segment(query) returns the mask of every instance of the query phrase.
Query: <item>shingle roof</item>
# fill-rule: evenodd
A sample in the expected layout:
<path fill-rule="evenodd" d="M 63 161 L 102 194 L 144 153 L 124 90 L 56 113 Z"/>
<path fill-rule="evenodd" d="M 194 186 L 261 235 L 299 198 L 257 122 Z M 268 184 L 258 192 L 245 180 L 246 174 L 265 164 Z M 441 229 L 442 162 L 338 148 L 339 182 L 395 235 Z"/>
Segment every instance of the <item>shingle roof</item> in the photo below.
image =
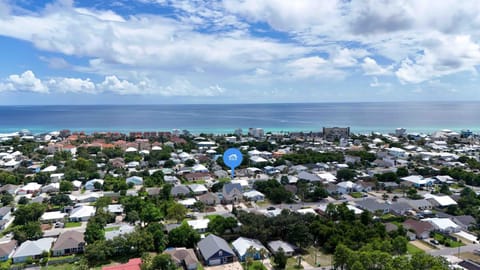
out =
<path fill-rule="evenodd" d="M 15 240 L 11 240 L 11 241 L 4 243 L 0 244 L 0 257 L 8 256 L 15 248 L 17 244 L 17 241 Z"/>
<path fill-rule="evenodd" d="M 70 231 L 66 231 L 59 236 L 52 249 L 53 250 L 62 250 L 74 247 L 78 247 L 79 243 L 84 243 L 84 233 L 82 232 L 77 231 L 73 230 L 68 230 Z"/>
<path fill-rule="evenodd" d="M 224 193 L 229 194 L 235 189 L 236 189 L 241 192 L 242 190 L 242 188 L 240 184 L 238 183 L 228 183 L 224 185 L 223 189 Z"/>
<path fill-rule="evenodd" d="M 53 242 L 55 241 L 55 238 L 42 238 L 35 241 L 27 241 L 23 243 L 22 244 L 17 250 L 13 256 L 14 258 L 38 255 L 45 251 L 49 251 Z"/>
<path fill-rule="evenodd" d="M 225 240 L 215 235 L 211 234 L 210 234 L 199 242 L 198 243 L 198 247 L 202 255 L 205 259 L 209 259 L 211 257 L 217 252 L 220 250 L 222 250 L 229 253 L 233 255 L 233 251 Z"/>
<path fill-rule="evenodd" d="M 172 258 L 173 259 L 179 264 L 185 262 L 186 265 L 190 265 L 198 263 L 198 260 L 193 249 L 179 248 L 174 248 L 176 249 L 165 250 L 164 253 L 170 254 Z"/>

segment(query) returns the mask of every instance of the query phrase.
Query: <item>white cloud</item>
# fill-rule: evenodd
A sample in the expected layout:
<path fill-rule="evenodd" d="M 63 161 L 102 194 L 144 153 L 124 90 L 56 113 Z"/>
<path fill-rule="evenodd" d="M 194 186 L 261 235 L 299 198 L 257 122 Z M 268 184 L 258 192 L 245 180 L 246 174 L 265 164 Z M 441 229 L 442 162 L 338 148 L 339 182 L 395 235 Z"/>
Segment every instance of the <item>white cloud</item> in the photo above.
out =
<path fill-rule="evenodd" d="M 388 88 L 392 86 L 390 83 L 388 83 L 380 82 L 377 77 L 373 77 L 371 84 L 370 82 L 370 87 L 377 87 Z"/>
<path fill-rule="evenodd" d="M 403 83 L 419 83 L 430 79 L 465 71 L 476 73 L 476 66 L 480 64 L 480 46 L 476 43 L 472 41 L 470 36 L 461 35 L 448 38 L 441 35 L 427 41 L 423 52 L 417 54 L 413 60 L 408 58 L 403 61 L 395 74 Z"/>
<path fill-rule="evenodd" d="M 7 79 L 0 83 L 0 91 L 22 91 L 42 93 L 48 93 L 49 91 L 48 87 L 39 79 L 35 75 L 31 70 L 28 70 L 19 75 L 15 74 L 10 75 Z"/>
<path fill-rule="evenodd" d="M 288 63 L 286 66 L 288 69 L 289 76 L 296 79 L 309 78 L 329 78 L 334 77 L 336 78 L 344 76 L 344 72 L 340 70 L 332 68 L 327 60 L 318 56 L 314 56 L 312 57 L 308 57 L 297 59 Z"/>
<path fill-rule="evenodd" d="M 369 75 L 387 75 L 391 74 L 392 70 L 392 66 L 385 67 L 385 68 L 377 64 L 377 62 L 373 59 L 369 57 L 365 57 L 367 58 L 364 58 L 362 63 L 361 66 L 364 72 L 364 74 Z"/>
<path fill-rule="evenodd" d="M 49 79 L 48 84 L 50 89 L 65 93 L 69 92 L 80 93 L 87 93 L 92 94 L 96 93 L 96 87 L 94 83 L 90 79 L 72 78 L 58 78 L 54 79 Z"/>

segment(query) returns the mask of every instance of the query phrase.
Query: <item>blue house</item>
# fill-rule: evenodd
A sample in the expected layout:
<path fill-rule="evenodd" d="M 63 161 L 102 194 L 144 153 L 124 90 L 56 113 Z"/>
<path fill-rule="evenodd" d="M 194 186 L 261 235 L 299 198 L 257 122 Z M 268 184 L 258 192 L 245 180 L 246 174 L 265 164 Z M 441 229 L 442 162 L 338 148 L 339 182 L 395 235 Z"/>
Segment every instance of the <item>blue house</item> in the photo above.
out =
<path fill-rule="evenodd" d="M 143 183 L 143 178 L 138 176 L 132 176 L 128 178 L 127 177 L 126 182 L 127 184 L 132 183 L 134 185 L 142 185 Z"/>
<path fill-rule="evenodd" d="M 232 245 L 234 250 L 237 254 L 240 261 L 245 261 L 249 255 L 251 257 L 255 260 L 258 260 L 263 259 L 262 256 L 262 252 L 264 252 L 264 256 L 268 256 L 268 251 L 259 240 L 242 237 L 239 237 L 239 238 L 232 242 Z M 253 252 L 253 253 L 248 255 L 250 247 Z"/>
<path fill-rule="evenodd" d="M 211 234 L 198 242 L 198 247 L 199 251 L 203 258 L 207 266 L 219 265 L 233 262 L 235 258 L 234 252 L 233 251 L 225 240 L 215 235 Z"/>

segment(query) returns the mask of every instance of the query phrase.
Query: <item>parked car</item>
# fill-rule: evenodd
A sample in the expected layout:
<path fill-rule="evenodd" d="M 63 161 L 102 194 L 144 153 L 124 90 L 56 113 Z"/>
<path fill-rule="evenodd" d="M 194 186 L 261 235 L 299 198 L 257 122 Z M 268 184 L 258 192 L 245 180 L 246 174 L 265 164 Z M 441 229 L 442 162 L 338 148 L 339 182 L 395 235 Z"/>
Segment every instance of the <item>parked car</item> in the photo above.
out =
<path fill-rule="evenodd" d="M 437 240 L 433 239 L 429 241 L 431 242 L 431 243 L 435 245 L 439 245 L 439 242 Z"/>

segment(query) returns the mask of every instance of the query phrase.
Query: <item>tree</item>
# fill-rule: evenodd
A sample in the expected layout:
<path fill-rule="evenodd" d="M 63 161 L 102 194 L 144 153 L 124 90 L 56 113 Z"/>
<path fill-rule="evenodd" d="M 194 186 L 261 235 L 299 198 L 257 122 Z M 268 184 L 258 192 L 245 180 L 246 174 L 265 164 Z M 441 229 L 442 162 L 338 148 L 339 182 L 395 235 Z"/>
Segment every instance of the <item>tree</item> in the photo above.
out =
<path fill-rule="evenodd" d="M 169 254 L 160 254 L 153 257 L 150 267 L 149 266 L 148 270 L 175 270 L 177 269 L 176 265 Z"/>
<path fill-rule="evenodd" d="M 105 239 L 104 232 L 104 224 L 102 224 L 95 219 L 95 217 L 92 217 L 87 224 L 86 230 L 84 234 L 84 238 L 86 243 L 89 244 L 94 243 L 100 240 L 104 240 Z"/>
<path fill-rule="evenodd" d="M 398 177 L 405 177 L 409 175 L 408 169 L 405 167 L 401 167 L 397 169 L 396 173 Z"/>
<path fill-rule="evenodd" d="M 407 248 L 408 240 L 403 236 L 397 236 L 392 240 L 392 244 L 394 253 L 399 255 L 404 254 L 407 252 Z"/>
<path fill-rule="evenodd" d="M 74 187 L 72 183 L 73 182 L 67 181 L 61 181 L 59 185 L 59 191 L 63 193 L 67 193 L 72 191 Z"/>
<path fill-rule="evenodd" d="M 233 217 L 228 217 L 226 218 L 222 216 L 217 215 L 212 218 L 208 225 L 208 231 L 214 234 L 218 235 L 222 235 L 224 234 L 226 230 L 232 230 L 237 227 L 237 220 Z"/>
<path fill-rule="evenodd" d="M 154 204 L 150 202 L 147 202 L 143 207 L 141 210 L 140 217 L 142 221 L 148 224 L 148 223 L 153 222 L 160 221 L 162 214 L 159 208 Z"/>
<path fill-rule="evenodd" d="M 193 159 L 188 159 L 184 162 L 185 166 L 189 167 L 193 167 L 196 163 L 197 162 Z"/>
<path fill-rule="evenodd" d="M 134 210 L 127 212 L 125 217 L 125 221 L 130 222 L 128 223 L 134 224 L 138 221 L 140 221 L 140 217 L 139 213 L 135 210 Z"/>
<path fill-rule="evenodd" d="M 29 199 L 27 197 L 24 196 L 20 197 L 20 198 L 18 202 L 19 205 L 25 205 L 29 203 Z"/>
<path fill-rule="evenodd" d="M 168 219 L 172 219 L 178 222 L 182 221 L 184 219 L 187 212 L 187 210 L 184 206 L 180 204 L 175 202 L 167 209 L 167 217 Z"/>
<path fill-rule="evenodd" d="M 146 229 L 153 237 L 153 242 L 155 251 L 160 252 L 162 252 L 165 248 L 168 242 L 167 234 L 166 236 L 164 233 L 164 226 L 160 223 L 150 223 L 146 228 Z"/>
<path fill-rule="evenodd" d="M 340 244 L 336 247 L 334 255 L 334 267 L 336 268 L 340 267 L 343 270 L 347 264 L 348 261 L 352 254 L 352 252 L 349 248 L 342 244 Z"/>
<path fill-rule="evenodd" d="M 274 255 L 274 262 L 276 266 L 276 268 L 281 269 L 285 269 L 287 261 L 288 258 L 286 256 L 283 249 L 280 247 Z"/>
<path fill-rule="evenodd" d="M 8 205 L 12 202 L 14 201 L 14 199 L 13 195 L 7 192 L 8 191 L 3 191 L 0 196 L 0 200 L 3 206 L 7 206 Z"/>
<path fill-rule="evenodd" d="M 58 206 L 67 206 L 72 204 L 72 202 L 69 196 L 65 194 L 54 194 L 56 195 L 52 195 L 49 200 L 50 204 L 52 204 Z"/>
<path fill-rule="evenodd" d="M 200 235 L 189 225 L 185 222 L 183 222 L 180 226 L 174 229 L 169 233 L 168 238 L 169 246 L 193 248 L 200 239 Z"/>
<path fill-rule="evenodd" d="M 38 203 L 30 203 L 32 204 L 24 205 L 20 205 L 17 209 L 13 214 L 15 217 L 13 224 L 18 225 L 24 225 L 30 222 L 36 222 L 42 216 L 46 209 L 45 205 Z"/>
<path fill-rule="evenodd" d="M 43 235 L 39 222 L 29 222 L 24 225 L 16 226 L 15 226 L 13 231 L 14 235 L 14 239 L 21 243 L 27 240 L 33 240 L 41 238 Z"/>
<path fill-rule="evenodd" d="M 350 169 L 342 169 L 338 170 L 336 175 L 338 179 L 346 181 L 348 180 L 352 180 L 356 175 L 355 171 Z"/>
<path fill-rule="evenodd" d="M 88 262 L 89 266 L 93 266 L 107 262 L 113 251 L 111 246 L 107 244 L 107 242 L 103 240 L 100 240 L 86 245 L 84 255 Z"/>

